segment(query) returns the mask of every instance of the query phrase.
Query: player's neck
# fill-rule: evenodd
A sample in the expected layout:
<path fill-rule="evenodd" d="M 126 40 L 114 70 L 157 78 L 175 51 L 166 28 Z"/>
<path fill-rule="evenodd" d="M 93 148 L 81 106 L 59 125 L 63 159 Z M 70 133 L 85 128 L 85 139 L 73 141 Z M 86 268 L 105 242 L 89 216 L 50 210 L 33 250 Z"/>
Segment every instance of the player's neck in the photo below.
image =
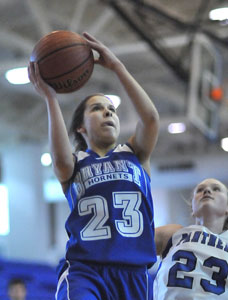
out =
<path fill-rule="evenodd" d="M 223 232 L 224 222 L 225 222 L 224 217 L 203 218 L 203 217 L 200 219 L 198 219 L 197 224 L 207 227 L 210 231 L 216 234 L 219 234 Z"/>
<path fill-rule="evenodd" d="M 107 146 L 103 145 L 102 146 L 96 145 L 89 145 L 89 149 L 90 149 L 96 153 L 101 157 L 107 156 L 106 155 L 109 151 L 115 147 L 115 144 L 112 144 Z"/>

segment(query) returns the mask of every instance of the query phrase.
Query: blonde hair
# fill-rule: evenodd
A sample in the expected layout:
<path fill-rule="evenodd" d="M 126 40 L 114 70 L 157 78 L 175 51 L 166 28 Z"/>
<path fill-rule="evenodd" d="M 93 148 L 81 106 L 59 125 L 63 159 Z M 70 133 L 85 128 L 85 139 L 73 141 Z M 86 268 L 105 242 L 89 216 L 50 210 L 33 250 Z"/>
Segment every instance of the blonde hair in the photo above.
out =
<path fill-rule="evenodd" d="M 224 232 L 226 230 L 228 230 L 228 216 L 227 216 L 224 222 L 223 228 Z M 227 196 L 227 206 L 228 204 L 228 189 L 226 185 L 222 182 L 220 180 L 214 179 L 219 182 L 226 188 Z M 195 188 L 193 190 L 192 194 L 191 199 L 193 199 L 193 194 L 196 188 L 199 184 L 197 184 Z M 192 207 L 192 202 L 191 204 L 191 209 Z"/>
<path fill-rule="evenodd" d="M 223 230 L 228 230 L 228 215 L 224 223 Z M 223 185 L 226 187 L 227 193 L 227 200 L 228 198 L 228 189 L 226 185 Z"/>

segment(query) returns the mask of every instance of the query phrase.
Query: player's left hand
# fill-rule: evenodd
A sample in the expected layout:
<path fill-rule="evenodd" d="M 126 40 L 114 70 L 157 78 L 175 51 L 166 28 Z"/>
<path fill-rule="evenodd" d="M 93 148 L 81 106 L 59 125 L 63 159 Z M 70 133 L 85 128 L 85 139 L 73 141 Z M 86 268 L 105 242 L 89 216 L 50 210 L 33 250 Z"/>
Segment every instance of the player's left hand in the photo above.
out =
<path fill-rule="evenodd" d="M 96 60 L 95 58 L 95 63 L 102 65 L 102 66 L 112 70 L 114 70 L 116 66 L 120 64 L 121 63 L 120 61 L 111 50 L 107 47 L 101 42 L 88 33 L 84 31 L 83 35 L 87 42 L 91 48 L 99 53 L 99 56 Z"/>

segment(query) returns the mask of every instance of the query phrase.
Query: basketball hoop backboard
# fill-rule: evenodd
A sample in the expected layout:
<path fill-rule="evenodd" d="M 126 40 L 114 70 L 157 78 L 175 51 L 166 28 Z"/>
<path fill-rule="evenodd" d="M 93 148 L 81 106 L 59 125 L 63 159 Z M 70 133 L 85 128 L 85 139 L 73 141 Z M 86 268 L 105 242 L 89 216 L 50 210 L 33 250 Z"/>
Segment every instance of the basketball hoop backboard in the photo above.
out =
<path fill-rule="evenodd" d="M 208 138 L 212 140 L 216 139 L 218 134 L 219 118 L 219 104 L 214 101 L 210 98 L 210 91 L 214 88 L 220 86 L 222 74 L 221 58 L 219 55 L 217 50 L 208 38 L 202 34 L 197 34 L 194 41 L 192 51 L 192 55 L 190 77 L 189 87 L 188 104 L 188 117 L 191 122 L 195 126 Z"/>

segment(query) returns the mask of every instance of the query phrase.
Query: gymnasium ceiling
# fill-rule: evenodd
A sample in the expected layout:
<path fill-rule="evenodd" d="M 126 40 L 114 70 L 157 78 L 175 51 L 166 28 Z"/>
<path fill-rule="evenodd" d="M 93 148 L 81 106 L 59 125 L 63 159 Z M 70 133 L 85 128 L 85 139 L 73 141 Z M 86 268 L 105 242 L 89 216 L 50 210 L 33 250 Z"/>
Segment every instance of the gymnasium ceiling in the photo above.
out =
<path fill-rule="evenodd" d="M 160 135 L 154 157 L 158 159 L 189 155 L 202 155 L 206 153 L 217 155 L 224 153 L 219 146 L 219 139 L 228 135 L 228 103 L 226 99 L 228 94 L 227 88 L 228 84 L 228 22 L 209 21 L 208 14 L 212 8 L 226 6 L 228 0 L 140 0 L 49 0 L 0 0 L 0 142 L 1 148 L 10 145 L 15 146 L 22 143 L 40 143 L 45 146 L 47 142 L 47 120 L 45 104 L 35 92 L 31 84 L 17 86 L 9 84 L 4 77 L 5 71 L 12 68 L 27 66 L 31 52 L 35 44 L 41 37 L 54 30 L 70 30 L 80 33 L 87 31 L 103 42 L 113 50 L 125 64 L 133 75 L 145 89 L 154 101 L 159 111 L 161 120 Z M 188 93 L 191 64 L 191 52 L 194 39 L 198 33 L 206 37 L 218 51 L 221 59 L 222 71 L 221 84 L 224 89 L 224 99 L 218 108 L 219 126 L 217 140 L 211 141 L 203 135 L 189 119 L 188 113 L 189 101 Z M 134 127 L 136 118 L 126 96 L 121 89 L 117 80 L 111 73 L 96 65 L 92 77 L 85 87 L 79 91 L 72 94 L 63 95 L 59 97 L 65 120 L 70 120 L 74 108 L 78 100 L 91 93 L 99 91 L 109 94 L 118 92 L 122 98 L 122 103 L 119 109 L 123 132 L 120 140 L 125 139 Z M 167 132 L 167 127 L 170 122 L 182 122 L 186 123 L 187 129 L 185 133 L 172 135 Z"/>

